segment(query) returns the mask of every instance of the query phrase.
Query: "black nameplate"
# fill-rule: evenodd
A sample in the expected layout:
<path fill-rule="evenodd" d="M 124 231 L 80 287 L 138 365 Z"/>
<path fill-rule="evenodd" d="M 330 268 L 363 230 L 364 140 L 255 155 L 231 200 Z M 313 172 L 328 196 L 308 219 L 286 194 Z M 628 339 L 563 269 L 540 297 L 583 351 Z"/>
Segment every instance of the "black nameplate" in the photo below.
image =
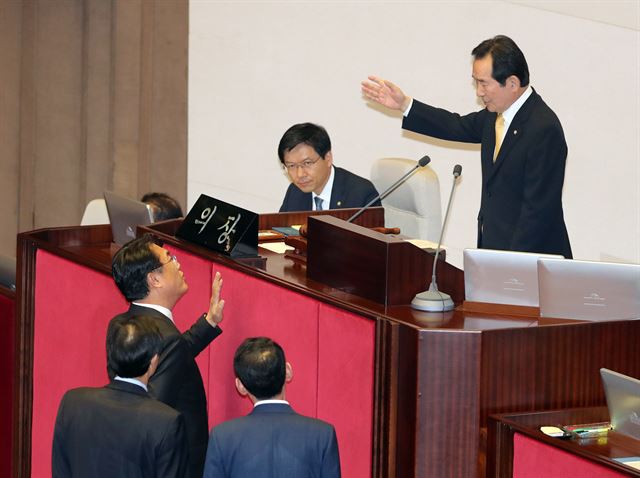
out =
<path fill-rule="evenodd" d="M 233 257 L 256 257 L 258 244 L 258 214 L 210 197 L 202 193 L 189 212 L 176 233 L 176 237 L 198 244 L 215 251 Z"/>

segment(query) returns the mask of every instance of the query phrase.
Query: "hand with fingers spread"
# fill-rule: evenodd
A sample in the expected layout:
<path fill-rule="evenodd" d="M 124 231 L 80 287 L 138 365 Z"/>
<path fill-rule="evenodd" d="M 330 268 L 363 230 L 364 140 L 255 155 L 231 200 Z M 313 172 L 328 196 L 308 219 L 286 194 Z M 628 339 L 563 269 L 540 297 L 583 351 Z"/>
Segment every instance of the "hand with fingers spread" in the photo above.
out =
<path fill-rule="evenodd" d="M 212 290 L 209 309 L 206 316 L 206 320 L 214 327 L 218 326 L 223 319 L 223 311 L 225 303 L 224 299 L 220 299 L 220 293 L 222 288 L 223 282 L 222 278 L 219 272 L 216 272 L 212 284 Z"/>
<path fill-rule="evenodd" d="M 411 97 L 406 96 L 400 88 L 391 82 L 376 76 L 370 75 L 366 81 L 361 82 L 362 92 L 366 98 L 394 110 L 405 111 L 411 101 Z"/>

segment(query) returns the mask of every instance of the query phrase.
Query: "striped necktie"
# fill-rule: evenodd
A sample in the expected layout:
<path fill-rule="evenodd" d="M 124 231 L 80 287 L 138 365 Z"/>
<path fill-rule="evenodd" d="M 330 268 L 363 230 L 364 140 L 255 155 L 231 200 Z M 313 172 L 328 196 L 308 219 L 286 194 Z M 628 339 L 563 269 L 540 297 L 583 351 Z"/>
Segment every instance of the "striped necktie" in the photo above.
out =
<path fill-rule="evenodd" d="M 314 199 L 317 212 L 318 211 L 322 211 L 323 209 L 322 204 L 323 206 L 323 199 L 318 196 L 314 197 Z"/>
<path fill-rule="evenodd" d="M 496 119 L 495 126 L 495 147 L 494 152 L 493 159 L 494 163 L 500 151 L 504 136 L 504 131 L 505 123 L 503 115 L 499 113 Z"/>

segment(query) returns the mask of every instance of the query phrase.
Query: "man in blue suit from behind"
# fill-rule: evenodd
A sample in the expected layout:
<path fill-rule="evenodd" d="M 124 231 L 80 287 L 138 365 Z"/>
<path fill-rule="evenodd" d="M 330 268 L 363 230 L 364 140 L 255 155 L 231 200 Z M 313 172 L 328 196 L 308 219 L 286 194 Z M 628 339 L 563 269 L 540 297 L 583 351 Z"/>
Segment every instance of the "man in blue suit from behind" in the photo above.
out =
<path fill-rule="evenodd" d="M 333 426 L 320 420 L 303 416 L 296 413 L 285 399 L 285 383 L 292 379 L 292 366 L 286 361 L 283 350 L 277 343 L 266 337 L 248 338 L 238 348 L 234 357 L 235 385 L 240 394 L 249 397 L 254 404 L 254 409 L 249 415 L 223 423 L 213 428 L 211 433 L 206 457 L 204 478 L 231 478 L 339 478 L 341 473 L 337 440 Z"/>

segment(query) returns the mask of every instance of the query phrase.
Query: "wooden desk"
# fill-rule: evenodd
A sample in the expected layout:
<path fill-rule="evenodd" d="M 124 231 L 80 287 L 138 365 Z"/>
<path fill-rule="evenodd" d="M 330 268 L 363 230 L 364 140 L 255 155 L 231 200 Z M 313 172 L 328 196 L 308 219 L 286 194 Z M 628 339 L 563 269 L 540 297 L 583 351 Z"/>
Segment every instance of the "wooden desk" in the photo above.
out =
<path fill-rule="evenodd" d="M 640 476 L 640 472 L 613 460 L 615 458 L 640 456 L 640 441 L 618 433 L 610 432 L 604 437 L 585 440 L 568 439 L 563 440 L 546 436 L 538 428 L 542 426 L 558 426 L 609 421 L 609 415 L 606 406 L 541 412 L 492 415 L 489 420 L 489 443 L 494 452 L 489 460 L 488 466 L 489 476 L 505 478 L 518 475 L 513 469 L 528 467 L 520 473 L 532 473 L 528 476 L 545 476 L 545 470 L 552 468 L 559 475 L 565 467 L 568 476 Z M 526 453 L 543 453 L 546 459 L 533 464 L 529 463 Z M 514 436 L 526 448 L 514 451 Z M 582 468 L 581 474 L 572 468 L 578 466 Z"/>
<path fill-rule="evenodd" d="M 288 300 L 304 303 L 328 320 L 319 336 L 310 335 L 312 342 L 335 352 L 335 356 L 321 355 L 331 363 L 306 372 L 339 375 L 344 387 L 331 389 L 343 411 L 330 407 L 320 414 L 328 419 L 353 410 L 354 415 L 368 414 L 370 434 L 340 445 L 345 451 L 365 444 L 371 451 L 355 458 L 346 477 L 481 477 L 485 475 L 486 431 L 488 416 L 493 413 L 601 405 L 605 402 L 600 385 L 599 368 L 606 367 L 628 375 L 640 376 L 640 349 L 636 346 L 640 330 L 640 321 L 594 323 L 458 311 L 437 314 L 416 311 L 405 305 L 388 307 L 309 279 L 304 268 L 277 254 L 260 249 L 267 262 L 264 270 L 248 266 L 175 239 L 165 225 L 153 226 L 166 245 L 180 255 L 186 277 L 213 268 L 225 271 L 225 293 L 241 294 L 242 284 L 268 291 L 228 306 L 229 317 L 223 325 L 227 337 L 240 333 L 244 319 L 236 311 L 266 317 L 258 331 L 274 332 L 300 326 L 300 315 L 288 316 L 282 302 L 273 301 L 269 293 L 288 294 Z M 14 476 L 29 477 L 32 460 L 46 460 L 46 438 L 38 444 L 38 458 L 32 458 L 32 433 L 51 433 L 37 423 L 32 424 L 34 397 L 40 397 L 37 387 L 47 378 L 46 356 L 34 360 L 34 345 L 43 341 L 36 323 L 46 324 L 59 318 L 48 316 L 62 308 L 78 314 L 73 323 L 74 332 L 92 337 L 98 345 L 91 359 L 95 370 L 102 368 L 104 323 L 96 324 L 96 317 L 106 320 L 126 306 L 110 281 L 111 238 L 108 226 L 48 229 L 19 234 L 18 358 L 15 420 L 25 425 L 14 430 Z M 438 282 L 442 290 L 458 298 L 464 295 L 462 272 L 440 267 Z M 372 364 L 371 389 L 350 389 L 352 378 L 361 380 L 356 364 Z M 201 365 L 210 370 L 219 370 L 229 357 L 216 355 L 225 347 L 214 344 Z M 36 284 L 44 281 L 57 302 L 51 312 L 38 303 Z M 193 300 L 206 300 L 208 283 L 191 283 Z M 70 284 L 58 282 L 56 268 L 67 268 L 79 277 Z M 53 361 L 61 364 L 74 349 L 61 342 Z M 304 403 L 310 391 L 299 385 L 294 403 Z M 343 328 L 357 325 L 360 336 L 342 335 Z M 237 408 L 219 411 L 217 401 L 210 414 L 238 412 Z M 52 414 L 60 397 L 49 395 L 46 402 L 54 402 Z M 351 353 L 350 345 L 358 345 L 363 352 Z M 192 306 L 186 298 L 177 305 L 188 308 Z M 278 319 L 276 328 L 267 327 L 273 317 Z M 102 372 L 89 385 L 104 381 Z M 212 374 L 212 384 L 218 383 L 219 374 Z M 106 289 L 98 299 L 96 289 Z M 226 397 L 219 389 L 216 396 Z M 371 402 L 371 410 L 362 405 Z M 343 370 L 343 363 L 353 366 Z"/>

